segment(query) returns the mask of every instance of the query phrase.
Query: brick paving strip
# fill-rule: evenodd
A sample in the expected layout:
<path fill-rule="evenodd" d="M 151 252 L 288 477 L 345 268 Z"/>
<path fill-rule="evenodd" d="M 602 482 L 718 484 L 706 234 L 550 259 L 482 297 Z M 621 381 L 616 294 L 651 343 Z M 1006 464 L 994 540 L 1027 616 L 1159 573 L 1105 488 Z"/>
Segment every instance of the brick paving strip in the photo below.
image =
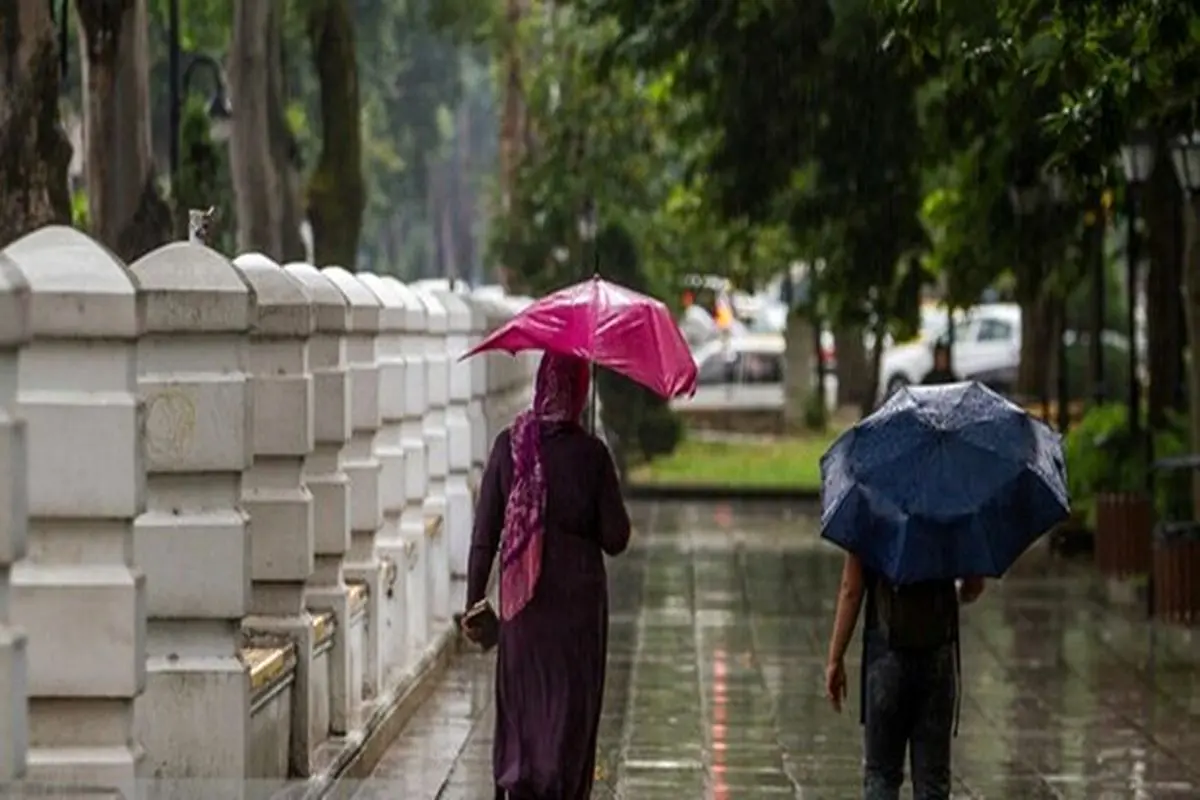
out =
<path fill-rule="evenodd" d="M 811 519 L 709 506 L 636 505 L 633 509 L 641 535 L 629 554 L 611 563 L 612 601 L 609 670 L 594 798 L 736 800 L 740 798 L 846 798 L 860 796 L 861 752 L 856 683 L 847 714 L 834 715 L 821 695 L 824 654 L 840 566 L 840 554 L 817 541 Z M 1196 797 L 1200 783 L 1200 730 L 1193 705 L 1200 669 L 1200 645 L 1185 630 L 1157 628 L 1152 647 L 1147 623 L 1098 603 L 1086 566 L 1057 566 L 1035 553 L 964 615 L 964 699 L 960 734 L 955 745 L 956 797 L 1005 800 Z M 463 656 L 355 796 L 360 799 L 485 800 L 490 799 L 491 658 Z M 858 644 L 846 666 L 856 676 Z"/>

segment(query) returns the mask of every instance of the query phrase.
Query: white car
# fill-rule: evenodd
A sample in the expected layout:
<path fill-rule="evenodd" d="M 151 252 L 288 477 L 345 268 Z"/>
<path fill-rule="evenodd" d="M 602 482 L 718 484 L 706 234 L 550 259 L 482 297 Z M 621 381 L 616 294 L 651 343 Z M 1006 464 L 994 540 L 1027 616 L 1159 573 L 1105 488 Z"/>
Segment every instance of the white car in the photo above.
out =
<path fill-rule="evenodd" d="M 782 383 L 783 377 L 785 345 L 783 335 L 765 333 L 734 335 L 727 340 L 717 338 L 706 343 L 695 351 L 694 357 L 698 370 L 698 385 L 706 385 L 737 383 Z"/>
<path fill-rule="evenodd" d="M 1014 377 L 1020 361 L 1021 331 L 1021 314 L 1019 305 L 1010 303 L 976 305 L 955 323 L 952 353 L 952 370 L 964 379 L 979 379 L 1003 384 Z M 879 383 L 882 400 L 903 386 L 920 383 L 933 367 L 933 351 L 935 343 L 947 334 L 944 318 L 941 326 L 933 326 L 914 341 L 887 348 L 882 356 Z"/>
<path fill-rule="evenodd" d="M 698 368 L 698 392 L 694 399 L 702 404 L 712 401 L 718 404 L 727 391 L 737 388 L 738 396 L 748 400 L 754 398 L 775 404 L 783 403 L 785 356 L 785 340 L 781 334 L 748 333 L 743 335 L 731 336 L 727 342 L 720 339 L 709 342 L 695 351 L 693 355 Z M 836 408 L 837 380 L 834 372 L 827 372 L 825 378 L 826 405 L 832 410 Z"/>

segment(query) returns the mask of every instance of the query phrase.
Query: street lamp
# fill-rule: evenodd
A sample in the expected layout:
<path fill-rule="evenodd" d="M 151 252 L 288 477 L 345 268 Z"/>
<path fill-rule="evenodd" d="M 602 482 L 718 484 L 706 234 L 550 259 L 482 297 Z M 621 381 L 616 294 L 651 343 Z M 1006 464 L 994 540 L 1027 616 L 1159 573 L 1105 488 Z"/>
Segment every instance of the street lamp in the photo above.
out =
<path fill-rule="evenodd" d="M 1042 208 L 1048 188 L 1040 182 L 1035 181 L 1031 183 L 1014 183 L 1009 186 L 1008 195 L 1011 207 L 1017 219 L 1018 233 L 1021 241 L 1025 241 L 1024 229 L 1026 220 L 1032 217 Z M 1042 413 L 1044 417 L 1048 416 L 1048 389 L 1044 376 L 1039 381 L 1041 389 Z M 1020 261 L 1027 257 L 1035 257 L 1036 250 L 1030 251 L 1018 244 L 1017 256 Z M 949 324 L 950 346 L 953 347 L 954 329 L 953 314 L 949 314 Z"/>
<path fill-rule="evenodd" d="M 1172 149 L 1172 156 L 1175 169 L 1180 182 L 1184 189 L 1190 194 L 1200 193 L 1200 131 L 1194 131 L 1190 134 L 1181 135 L 1174 143 Z"/>
<path fill-rule="evenodd" d="M 1127 241 L 1126 245 L 1127 265 L 1126 279 L 1128 296 L 1127 323 L 1129 342 L 1129 364 L 1128 413 L 1130 434 L 1136 438 L 1140 430 L 1140 387 L 1137 357 L 1137 336 L 1136 319 L 1139 249 L 1140 242 L 1137 230 L 1138 210 L 1138 194 L 1141 187 L 1149 177 L 1154 165 L 1155 153 L 1153 144 L 1144 133 L 1138 133 L 1130 143 L 1121 147 L 1121 162 L 1127 183 Z"/>
<path fill-rule="evenodd" d="M 1067 300 L 1063 295 L 1059 300 L 1059 310 L 1064 330 L 1060 331 L 1055 346 L 1055 358 L 1057 362 L 1057 378 L 1055 390 L 1058 399 L 1056 424 L 1060 432 L 1066 434 L 1070 424 L 1069 380 L 1067 350 L 1065 336 Z M 1068 201 L 1068 191 L 1066 182 L 1061 173 L 1054 171 L 1044 171 L 1043 180 L 1053 210 L 1061 209 Z M 1048 385 L 1043 391 L 1048 395 L 1049 391 Z"/>
<path fill-rule="evenodd" d="M 180 163 L 180 136 L 182 107 L 195 69 L 200 66 L 207 67 L 212 75 L 214 90 L 209 100 L 207 109 L 211 127 L 211 138 L 219 142 L 229 138 L 232 111 L 223 70 L 218 60 L 204 54 L 191 54 L 185 68 L 180 66 L 184 56 L 181 51 L 179 0 L 170 0 L 168 13 L 169 83 L 169 167 L 173 192 Z"/>

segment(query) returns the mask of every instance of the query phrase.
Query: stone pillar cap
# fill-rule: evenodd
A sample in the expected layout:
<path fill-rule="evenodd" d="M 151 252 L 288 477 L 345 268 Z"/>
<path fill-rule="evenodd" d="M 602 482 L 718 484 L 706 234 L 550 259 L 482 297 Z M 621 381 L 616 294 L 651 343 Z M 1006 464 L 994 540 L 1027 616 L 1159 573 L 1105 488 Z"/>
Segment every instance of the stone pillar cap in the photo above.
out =
<path fill-rule="evenodd" d="M 252 324 L 256 298 L 254 289 L 224 256 L 200 244 L 175 241 L 144 255 L 129 268 L 141 287 L 145 312 L 145 333 L 181 332 L 198 333 L 245 332 Z"/>
<path fill-rule="evenodd" d="M 426 332 L 433 335 L 446 333 L 448 328 L 448 312 L 433 292 L 417 283 L 410 285 L 410 288 L 421 301 L 426 311 Z"/>
<path fill-rule="evenodd" d="M 394 277 L 389 275 L 382 278 L 398 296 L 403 298 L 407 317 L 407 331 L 424 334 L 427 330 L 425 305 L 414 290 Z"/>
<path fill-rule="evenodd" d="M 472 309 L 460 294 L 450 291 L 438 291 L 434 293 L 448 313 L 448 330 L 457 333 L 467 333 L 471 331 L 473 314 Z"/>
<path fill-rule="evenodd" d="M 335 283 L 314 266 L 304 262 L 291 262 L 283 266 L 284 271 L 305 286 L 312 298 L 315 314 L 315 327 L 318 332 L 344 333 L 349 330 L 351 318 L 351 308 L 346 298 Z"/>
<path fill-rule="evenodd" d="M 254 252 L 239 255 L 233 263 L 257 293 L 257 303 L 252 333 L 262 336 L 303 338 L 311 335 L 315 326 L 311 295 L 303 284 L 283 270 L 277 262 L 261 253 Z"/>
<path fill-rule="evenodd" d="M 397 295 L 390 285 L 375 273 L 361 271 L 354 274 L 355 278 L 363 284 L 375 297 L 381 303 L 380 322 L 380 330 L 390 332 L 401 332 L 407 330 L 406 308 L 403 297 Z"/>
<path fill-rule="evenodd" d="M 141 332 L 142 314 L 136 280 L 121 261 L 104 247 L 81 232 L 67 226 L 53 225 L 36 230 L 15 241 L 3 251 L 23 275 L 30 288 L 29 317 L 32 335 L 54 338 L 137 338 Z"/>
<path fill-rule="evenodd" d="M 503 296 L 499 296 L 489 292 L 477 292 L 472 295 L 473 300 L 477 302 L 481 311 L 485 316 L 488 328 L 496 328 L 511 317 L 513 313 L 505 303 Z"/>
<path fill-rule="evenodd" d="M 471 319 L 471 324 L 470 331 L 477 333 L 483 333 L 487 328 L 487 313 L 485 304 L 482 298 L 478 295 L 471 293 L 465 293 L 461 295 L 463 301 L 469 308 Z"/>
<path fill-rule="evenodd" d="M 30 302 L 30 287 L 22 272 L 4 253 L 0 251 L 0 347 L 16 347 L 30 340 L 29 306 Z"/>
<path fill-rule="evenodd" d="M 382 305 L 372 292 L 350 272 L 340 266 L 328 266 L 321 271 L 336 286 L 346 299 L 351 309 L 350 333 L 378 333 L 380 326 L 380 316 Z"/>

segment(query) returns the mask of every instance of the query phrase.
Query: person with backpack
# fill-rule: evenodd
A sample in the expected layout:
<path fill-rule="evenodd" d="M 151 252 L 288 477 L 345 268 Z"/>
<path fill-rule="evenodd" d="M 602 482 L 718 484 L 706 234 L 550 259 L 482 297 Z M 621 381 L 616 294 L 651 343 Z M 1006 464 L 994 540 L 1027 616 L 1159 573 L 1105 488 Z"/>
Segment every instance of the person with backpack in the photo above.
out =
<path fill-rule="evenodd" d="M 905 756 L 909 756 L 914 800 L 949 800 L 951 777 L 951 740 L 956 728 L 960 669 L 959 646 L 959 606 L 977 600 L 984 588 L 983 578 L 969 578 L 959 581 L 932 581 L 896 586 L 864 567 L 858 556 L 848 552 L 845 557 L 826 669 L 826 693 L 835 710 L 840 712 L 848 691 L 844 659 L 865 598 L 860 721 L 864 727 L 864 800 L 897 800 L 903 783 Z"/>

